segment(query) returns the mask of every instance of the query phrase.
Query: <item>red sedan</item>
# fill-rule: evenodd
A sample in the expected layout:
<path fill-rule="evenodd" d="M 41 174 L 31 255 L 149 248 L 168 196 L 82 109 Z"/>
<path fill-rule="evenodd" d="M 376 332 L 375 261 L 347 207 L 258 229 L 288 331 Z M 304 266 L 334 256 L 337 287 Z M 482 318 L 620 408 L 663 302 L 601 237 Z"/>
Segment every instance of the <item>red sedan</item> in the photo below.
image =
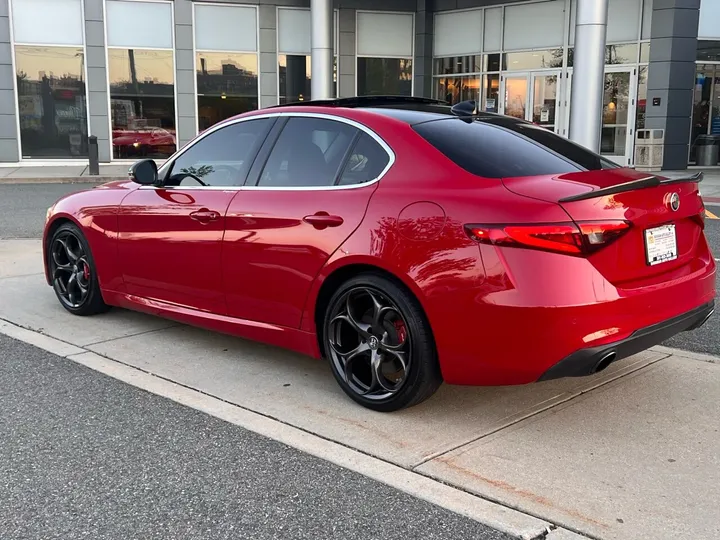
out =
<path fill-rule="evenodd" d="M 597 373 L 616 361 L 701 325 L 713 314 L 716 267 L 704 235 L 704 206 L 697 187 L 702 175 L 671 180 L 618 166 L 546 130 L 513 118 L 456 109 L 430 99 L 376 97 L 343 99 L 267 109 L 241 115 L 210 128 L 158 168 L 149 159 L 132 166 L 130 179 L 64 197 L 49 210 L 44 240 L 47 279 L 64 308 L 76 315 L 96 314 L 117 305 L 327 358 L 339 385 L 353 400 L 374 410 L 390 411 L 422 402 L 442 384 L 506 385 Z"/>

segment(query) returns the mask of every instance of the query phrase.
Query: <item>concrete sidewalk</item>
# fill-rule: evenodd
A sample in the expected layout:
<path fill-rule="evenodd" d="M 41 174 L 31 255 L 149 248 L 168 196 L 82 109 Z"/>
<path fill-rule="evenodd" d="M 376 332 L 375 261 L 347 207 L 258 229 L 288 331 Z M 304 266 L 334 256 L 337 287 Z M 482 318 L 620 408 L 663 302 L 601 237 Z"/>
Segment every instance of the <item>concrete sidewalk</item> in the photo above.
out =
<path fill-rule="evenodd" d="M 90 176 L 88 165 L 64 165 L 42 166 L 24 166 L 20 167 L 14 166 L 0 166 L 0 183 L 68 183 L 93 182 L 102 183 L 127 179 L 130 164 L 100 164 L 98 176 Z"/>
<path fill-rule="evenodd" d="M 372 455 L 380 461 L 477 495 L 478 508 L 490 501 L 520 511 L 522 525 L 507 524 L 503 529 L 523 538 L 544 538 L 544 528 L 560 527 L 546 538 L 576 538 L 569 531 L 596 539 L 708 539 L 720 537 L 720 452 L 720 359 L 658 348 L 617 363 L 595 377 L 555 381 L 518 387 L 480 388 L 443 386 L 436 396 L 419 406 L 394 414 L 378 414 L 358 407 L 340 392 L 326 364 L 278 349 L 123 310 L 91 318 L 72 317 L 62 309 L 42 276 L 40 244 L 38 240 L 8 240 L 0 242 L 0 331 L 36 344 L 50 336 L 65 355 L 88 365 L 110 364 L 139 374 L 132 377 L 168 381 L 219 399 L 226 404 L 297 429 L 322 444 L 337 443 L 337 452 L 357 451 L 355 461 Z M 477 519 L 498 525 L 492 512 L 483 510 Z M 324 459 L 334 460 L 338 457 L 330 451 Z"/>

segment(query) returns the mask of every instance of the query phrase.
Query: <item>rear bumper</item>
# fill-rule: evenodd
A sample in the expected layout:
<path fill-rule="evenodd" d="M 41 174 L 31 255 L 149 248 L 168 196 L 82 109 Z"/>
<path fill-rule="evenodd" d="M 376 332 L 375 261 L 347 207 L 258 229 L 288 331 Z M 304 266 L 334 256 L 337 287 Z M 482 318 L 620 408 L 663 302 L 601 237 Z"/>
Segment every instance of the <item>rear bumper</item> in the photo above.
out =
<path fill-rule="evenodd" d="M 568 377 L 578 377 L 590 375 L 601 370 L 609 364 L 607 360 L 614 361 L 631 356 L 660 343 L 681 332 L 693 330 L 703 325 L 714 312 L 714 301 L 678 316 L 659 323 L 636 331 L 630 337 L 610 344 L 582 349 L 568 356 L 548 369 L 537 381 L 544 381 Z"/>

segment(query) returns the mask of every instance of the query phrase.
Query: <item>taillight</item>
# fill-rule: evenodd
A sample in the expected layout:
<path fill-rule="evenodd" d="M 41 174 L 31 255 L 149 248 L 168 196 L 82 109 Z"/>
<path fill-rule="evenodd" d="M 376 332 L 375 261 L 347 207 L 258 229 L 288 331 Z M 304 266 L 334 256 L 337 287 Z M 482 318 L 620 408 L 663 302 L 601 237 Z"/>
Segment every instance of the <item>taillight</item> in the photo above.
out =
<path fill-rule="evenodd" d="M 521 247 L 578 255 L 588 255 L 608 245 L 627 232 L 631 226 L 630 222 L 622 221 L 609 221 L 605 222 L 589 222 L 525 225 L 467 225 L 466 229 L 471 237 L 481 243 L 500 246 Z"/>

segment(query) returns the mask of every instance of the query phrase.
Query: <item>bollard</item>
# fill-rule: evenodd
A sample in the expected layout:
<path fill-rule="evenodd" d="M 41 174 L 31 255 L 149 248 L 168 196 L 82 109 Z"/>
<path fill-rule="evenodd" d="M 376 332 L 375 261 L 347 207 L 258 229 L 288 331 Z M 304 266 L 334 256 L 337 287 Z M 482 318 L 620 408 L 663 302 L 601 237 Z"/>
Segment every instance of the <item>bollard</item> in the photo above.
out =
<path fill-rule="evenodd" d="M 88 138 L 89 166 L 89 175 L 94 176 L 98 176 L 99 174 L 98 140 L 96 136 L 92 135 Z"/>

